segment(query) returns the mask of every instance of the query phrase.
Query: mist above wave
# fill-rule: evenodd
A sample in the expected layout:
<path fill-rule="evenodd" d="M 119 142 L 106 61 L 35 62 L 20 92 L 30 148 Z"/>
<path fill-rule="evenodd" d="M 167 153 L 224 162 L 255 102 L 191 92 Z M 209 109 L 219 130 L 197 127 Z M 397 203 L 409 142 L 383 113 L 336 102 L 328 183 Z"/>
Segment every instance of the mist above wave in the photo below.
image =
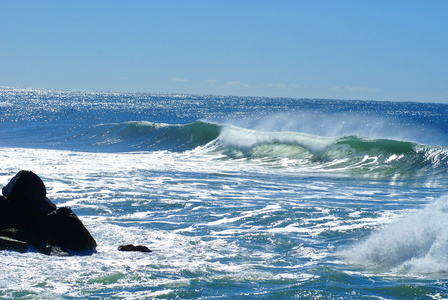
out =
<path fill-rule="evenodd" d="M 430 126 L 423 121 L 417 122 L 417 120 L 405 118 L 404 114 L 396 111 L 394 116 L 390 112 L 384 111 L 384 115 L 381 111 L 374 112 L 364 111 L 338 111 L 336 108 L 335 111 L 310 110 L 298 112 L 280 112 L 258 118 L 249 118 L 242 120 L 230 120 L 230 124 L 258 131 L 271 132 L 301 132 L 323 137 L 338 138 L 349 136 L 355 136 L 367 139 L 388 139 L 413 142 L 429 145 L 448 145 L 446 135 L 441 129 L 436 126 Z"/>

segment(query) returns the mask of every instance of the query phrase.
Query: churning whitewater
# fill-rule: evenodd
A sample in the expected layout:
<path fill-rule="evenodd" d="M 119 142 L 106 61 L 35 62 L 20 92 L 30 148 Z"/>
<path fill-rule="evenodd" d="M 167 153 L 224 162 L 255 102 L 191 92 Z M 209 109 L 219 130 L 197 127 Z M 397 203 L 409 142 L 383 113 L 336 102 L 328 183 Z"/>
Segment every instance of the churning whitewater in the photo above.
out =
<path fill-rule="evenodd" d="M 58 206 L 70 206 L 98 243 L 97 251 L 90 256 L 48 257 L 36 251 L 18 252 L 0 251 L 0 296 L 4 298 L 120 298 L 131 299 L 154 298 L 307 298 L 448 298 L 448 182 L 448 105 L 423 103 L 214 96 L 72 91 L 0 88 L 0 186 L 5 186 L 19 170 L 31 170 L 45 181 L 48 197 Z M 148 245 L 153 253 L 117 252 L 118 245 L 131 244 Z"/>

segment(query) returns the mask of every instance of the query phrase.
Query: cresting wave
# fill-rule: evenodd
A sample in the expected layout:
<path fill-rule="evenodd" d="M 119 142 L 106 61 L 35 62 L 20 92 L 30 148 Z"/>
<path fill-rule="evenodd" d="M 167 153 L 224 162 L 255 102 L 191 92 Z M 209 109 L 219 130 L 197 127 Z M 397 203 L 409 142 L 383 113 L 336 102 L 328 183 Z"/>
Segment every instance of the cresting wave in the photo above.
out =
<path fill-rule="evenodd" d="M 0 88 L 0 120 L 1 182 L 7 183 L 19 168 L 33 170 L 47 182 L 49 195 L 60 206 L 71 206 L 98 242 L 98 253 L 87 260 L 83 257 L 46 260 L 35 253 L 2 253 L 2 273 L 0 286 L 5 298 L 40 296 L 44 298 L 72 297 L 175 298 L 257 297 L 278 298 L 447 298 L 448 250 L 448 198 L 444 196 L 448 186 L 446 179 L 448 160 L 448 105 L 362 101 L 287 99 L 116 93 L 5 90 Z M 118 245 L 131 243 L 150 246 L 154 254 L 143 256 L 115 251 Z"/>
<path fill-rule="evenodd" d="M 66 150 L 104 152 L 172 151 L 170 152 L 199 151 L 203 154 L 231 160 L 242 159 L 268 167 L 279 168 L 288 168 L 296 170 L 353 176 L 373 179 L 402 180 L 424 178 L 425 182 L 444 175 L 448 170 L 448 148 L 444 146 L 431 146 L 409 141 L 386 138 L 368 138 L 355 135 L 339 136 L 324 136 L 295 131 L 263 131 L 227 124 L 220 124 L 200 120 L 187 124 L 173 124 L 138 121 L 94 125 L 62 127 L 57 123 L 46 126 L 42 124 L 17 128 L 2 135 L 1 141 L 8 146 L 19 147 L 48 148 Z M 30 136 L 30 132 L 36 133 Z M 11 140 L 14 144 L 10 145 Z"/>
<path fill-rule="evenodd" d="M 348 172 L 353 175 L 372 178 L 412 178 L 431 175 L 442 175 L 448 171 L 448 148 L 440 146 L 429 146 L 412 142 L 389 139 L 369 139 L 356 136 L 328 137 L 290 131 L 270 132 L 263 132 L 230 125 L 222 125 L 201 121 L 197 121 L 186 125 L 173 125 L 160 123 L 140 122 L 128 122 L 117 124 L 104 124 L 96 126 L 87 135 L 84 131 L 80 136 L 88 137 L 85 142 L 103 151 L 156 151 L 165 150 L 179 152 L 193 150 L 199 148 L 210 154 L 218 154 L 229 159 L 245 159 L 266 164 L 275 167 L 281 166 L 306 168 L 316 170 Z M 82 140 L 77 136 L 78 142 Z"/>

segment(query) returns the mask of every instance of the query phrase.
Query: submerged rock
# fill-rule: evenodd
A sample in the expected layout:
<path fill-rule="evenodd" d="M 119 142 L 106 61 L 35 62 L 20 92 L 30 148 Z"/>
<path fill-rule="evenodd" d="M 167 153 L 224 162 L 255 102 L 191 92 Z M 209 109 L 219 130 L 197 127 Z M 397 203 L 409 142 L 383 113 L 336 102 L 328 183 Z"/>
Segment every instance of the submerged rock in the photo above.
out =
<path fill-rule="evenodd" d="M 0 250 L 12 250 L 23 252 L 24 247 L 32 246 L 38 251 L 45 254 L 61 254 L 65 255 L 72 251 L 95 251 L 97 245 L 94 239 L 74 212 L 68 207 L 57 208 L 46 196 L 46 189 L 44 184 L 38 176 L 30 171 L 20 171 L 2 190 L 4 196 L 0 196 L 0 239 Z"/>

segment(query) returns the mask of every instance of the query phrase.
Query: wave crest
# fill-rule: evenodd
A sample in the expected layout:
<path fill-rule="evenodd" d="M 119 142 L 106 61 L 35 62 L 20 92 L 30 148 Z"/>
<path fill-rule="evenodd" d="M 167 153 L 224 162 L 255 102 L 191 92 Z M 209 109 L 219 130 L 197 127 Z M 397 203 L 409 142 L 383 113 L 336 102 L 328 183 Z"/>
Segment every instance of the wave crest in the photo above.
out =
<path fill-rule="evenodd" d="M 372 178 L 402 179 L 423 176 L 445 174 L 448 170 L 448 151 L 446 147 L 422 145 L 412 142 L 388 139 L 367 139 L 355 136 L 348 136 L 339 138 L 325 137 L 296 132 L 262 132 L 231 126 L 223 128 L 218 138 L 223 149 L 223 153 L 230 158 L 244 158 L 266 162 L 278 162 L 282 164 L 290 166 L 299 166 L 305 170 L 312 170 L 339 171 L 363 177 Z"/>

